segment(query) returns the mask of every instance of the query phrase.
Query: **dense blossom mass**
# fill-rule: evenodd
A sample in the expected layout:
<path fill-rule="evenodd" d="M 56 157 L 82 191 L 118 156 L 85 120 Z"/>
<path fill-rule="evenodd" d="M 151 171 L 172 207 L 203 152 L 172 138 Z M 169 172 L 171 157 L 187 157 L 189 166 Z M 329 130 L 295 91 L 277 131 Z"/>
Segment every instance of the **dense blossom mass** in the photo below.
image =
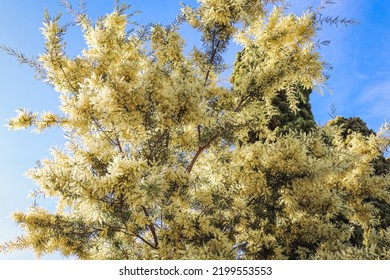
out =
<path fill-rule="evenodd" d="M 152 25 L 129 31 L 126 5 L 118 5 L 113 11 L 94 22 L 84 13 L 73 13 L 83 33 L 87 47 L 76 57 L 66 55 L 63 37 L 67 27 L 61 25 L 59 16 L 52 18 L 46 12 L 43 29 L 46 51 L 35 61 L 30 61 L 44 81 L 59 94 L 61 115 L 46 111 L 41 115 L 22 108 L 9 122 L 10 129 L 22 129 L 32 126 L 39 132 L 54 126 L 61 127 L 66 137 L 66 147 L 53 149 L 50 157 L 43 160 L 27 174 L 39 187 L 35 193 L 59 199 L 54 214 L 36 205 L 26 212 L 15 212 L 13 218 L 24 229 L 24 235 L 2 246 L 3 251 L 31 248 L 39 255 L 57 251 L 66 256 L 75 256 L 82 259 L 364 259 L 390 258 L 389 163 L 383 156 L 388 143 L 386 134 L 369 131 L 360 119 L 335 118 L 323 127 L 316 125 L 309 103 L 310 92 L 326 82 L 325 65 L 318 52 L 315 35 L 321 23 L 318 10 L 310 9 L 300 15 L 290 13 L 279 1 L 239 0 L 200 0 L 197 7 L 184 6 L 178 20 L 170 26 Z M 233 41 L 242 47 L 236 58 L 228 87 L 219 81 L 227 68 L 223 54 Z M 201 33 L 201 44 L 188 51 L 179 29 L 182 24 L 188 24 Z"/>

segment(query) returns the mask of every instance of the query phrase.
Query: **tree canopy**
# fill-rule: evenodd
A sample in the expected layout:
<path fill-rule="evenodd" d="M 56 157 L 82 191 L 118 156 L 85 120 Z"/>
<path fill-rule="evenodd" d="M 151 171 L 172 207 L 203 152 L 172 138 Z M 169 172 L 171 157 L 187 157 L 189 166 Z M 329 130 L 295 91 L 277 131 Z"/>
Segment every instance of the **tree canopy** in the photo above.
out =
<path fill-rule="evenodd" d="M 66 256 L 72 255 L 82 259 L 368 259 L 390 258 L 390 220 L 389 165 L 384 156 L 389 140 L 386 134 L 370 131 L 360 119 L 336 118 L 322 127 L 315 123 L 309 101 L 311 91 L 326 82 L 326 64 L 321 59 L 315 37 L 318 29 L 325 19 L 313 7 L 300 15 L 290 13 L 280 1 L 261 0 L 201 0 L 196 7 L 183 6 L 182 13 L 173 24 L 166 26 L 155 24 L 139 27 L 129 33 L 128 5 L 117 4 L 112 13 L 103 16 L 94 22 L 84 13 L 75 11 L 68 5 L 83 33 L 86 47 L 77 57 L 68 57 L 63 36 L 70 25 L 61 25 L 60 16 L 52 17 L 46 11 L 43 30 L 46 51 L 34 61 L 13 53 L 37 70 L 38 77 L 54 88 L 60 99 L 61 115 L 48 112 L 40 114 L 24 109 L 9 121 L 9 128 L 16 129 L 34 127 L 37 133 L 55 125 L 62 129 L 67 141 L 63 148 L 52 148 L 51 157 L 43 160 L 27 174 L 39 186 L 35 193 L 58 198 L 57 210 L 52 213 L 34 204 L 27 212 L 15 212 L 12 217 L 24 229 L 24 235 L 1 246 L 2 251 L 31 248 L 39 255 L 57 251 Z M 225 73 L 224 52 L 233 41 L 242 47 L 236 58 L 228 87 L 220 83 L 220 77 Z M 190 52 L 185 51 L 185 37 L 178 32 L 182 24 L 188 24 L 201 33 L 201 46 L 194 46 Z"/>

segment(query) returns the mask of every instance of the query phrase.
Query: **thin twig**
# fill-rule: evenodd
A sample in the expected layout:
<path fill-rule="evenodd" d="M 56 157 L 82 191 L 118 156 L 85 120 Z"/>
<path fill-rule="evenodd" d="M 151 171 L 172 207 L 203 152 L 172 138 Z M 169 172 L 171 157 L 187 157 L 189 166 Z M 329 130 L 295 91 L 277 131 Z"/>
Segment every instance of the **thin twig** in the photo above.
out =
<path fill-rule="evenodd" d="M 0 45 L 0 51 L 3 51 L 9 55 L 16 57 L 20 64 L 26 64 L 33 68 L 38 74 L 38 78 L 43 78 L 47 75 L 45 70 L 39 62 L 34 58 L 29 58 L 27 57 L 22 53 L 12 48 L 2 45 Z"/>
<path fill-rule="evenodd" d="M 155 245 L 150 242 L 135 232 L 133 231 L 131 231 L 132 234 L 136 236 L 136 237 L 140 239 L 145 243 L 154 249 L 157 249 Z"/>

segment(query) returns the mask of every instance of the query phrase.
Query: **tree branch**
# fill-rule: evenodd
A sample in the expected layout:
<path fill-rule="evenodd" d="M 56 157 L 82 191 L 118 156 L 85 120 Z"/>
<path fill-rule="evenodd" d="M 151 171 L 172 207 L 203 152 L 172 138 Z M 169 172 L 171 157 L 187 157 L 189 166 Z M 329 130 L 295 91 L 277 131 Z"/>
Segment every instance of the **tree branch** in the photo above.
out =
<path fill-rule="evenodd" d="M 190 163 L 187 167 L 186 169 L 187 173 L 190 173 L 192 170 L 195 163 L 204 150 L 208 148 L 212 143 L 214 141 L 218 138 L 224 130 L 222 130 L 222 132 L 217 132 L 214 136 L 210 138 L 206 144 L 202 146 L 200 146 L 191 162 Z M 247 97 L 242 97 L 235 110 L 233 111 L 235 112 L 239 112 L 244 106 L 245 105 L 244 102 L 250 99 L 251 96 L 245 96 Z M 198 137 L 200 137 L 200 130 L 198 125 Z"/>
<path fill-rule="evenodd" d="M 154 248 L 157 249 L 159 245 L 157 234 L 153 223 L 150 223 L 148 226 L 153 236 L 154 244 Z M 149 218 L 149 213 L 148 213 L 146 208 L 143 206 L 141 206 L 146 217 Z"/>
<path fill-rule="evenodd" d="M 212 43 L 212 51 L 211 56 L 209 60 L 209 64 L 210 64 L 206 73 L 205 77 L 204 86 L 206 85 L 211 71 L 211 69 L 210 69 L 214 62 L 214 60 L 216 56 L 220 42 L 221 42 L 219 39 L 215 45 L 216 31 L 214 28 L 213 32 Z M 216 27 L 217 29 L 217 24 Z"/>
<path fill-rule="evenodd" d="M 189 165 L 186 169 L 187 173 L 189 173 L 191 172 L 194 165 L 198 158 L 203 152 L 206 149 L 211 145 L 213 141 L 217 139 L 220 135 L 220 132 L 218 132 L 211 138 L 209 140 L 206 144 L 200 147 L 199 148 L 196 153 L 194 157 Z"/>
<path fill-rule="evenodd" d="M 132 234 L 143 241 L 144 243 L 148 245 L 154 249 L 157 249 L 157 247 L 153 244 L 135 232 L 133 231 L 131 231 Z"/>

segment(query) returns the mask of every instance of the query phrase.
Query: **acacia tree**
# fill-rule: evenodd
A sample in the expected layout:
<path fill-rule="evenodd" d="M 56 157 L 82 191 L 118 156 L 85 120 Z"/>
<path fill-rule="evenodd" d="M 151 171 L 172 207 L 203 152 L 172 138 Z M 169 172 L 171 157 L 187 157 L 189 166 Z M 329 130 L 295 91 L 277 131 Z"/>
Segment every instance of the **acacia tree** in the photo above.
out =
<path fill-rule="evenodd" d="M 324 19 L 312 8 L 301 16 L 286 13 L 284 7 L 276 1 L 243 0 L 201 0 L 198 7 L 184 7 L 177 23 L 164 27 L 157 24 L 128 33 L 127 5 L 118 5 L 113 12 L 93 22 L 85 13 L 75 13 L 76 22 L 82 29 L 87 46 L 75 59 L 67 56 L 63 39 L 66 27 L 59 24 L 60 17 L 51 18 L 46 12 L 43 31 L 46 41 L 46 51 L 35 62 L 10 49 L 2 49 L 17 55 L 21 61 L 34 66 L 41 78 L 58 92 L 61 103 L 61 116 L 48 112 L 41 115 L 21 109 L 17 116 L 9 120 L 9 127 L 15 129 L 35 127 L 38 132 L 55 125 L 63 129 L 67 141 L 64 149 L 53 149 L 50 157 L 28 172 L 28 176 L 39 186 L 35 193 L 58 198 L 57 211 L 51 213 L 36 205 L 26 212 L 15 212 L 13 218 L 24 229 L 24 235 L 2 246 L 2 251 L 31 248 L 39 255 L 55 251 L 85 259 L 276 259 L 389 258 L 390 232 L 379 214 L 390 202 L 388 169 L 375 173 L 375 165 L 389 143 L 384 134 L 348 132 L 348 139 L 342 126 L 334 122 L 321 128 L 316 125 L 308 102 L 311 90 L 325 82 L 324 67 L 314 41 L 317 29 Z M 233 39 L 244 48 L 237 56 L 229 87 L 222 86 L 219 79 L 224 70 L 223 54 Z M 202 33 L 203 48 L 195 47 L 188 54 L 184 52 L 185 41 L 177 30 L 184 21 Z"/>

